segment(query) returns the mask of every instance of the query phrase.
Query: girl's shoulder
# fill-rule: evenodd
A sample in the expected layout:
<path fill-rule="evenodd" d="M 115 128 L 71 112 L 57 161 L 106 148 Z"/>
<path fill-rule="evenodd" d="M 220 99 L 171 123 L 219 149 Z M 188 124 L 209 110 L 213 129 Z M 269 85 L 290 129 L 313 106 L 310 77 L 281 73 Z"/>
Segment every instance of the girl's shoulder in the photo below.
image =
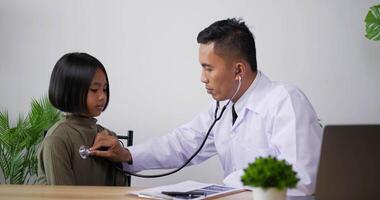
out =
<path fill-rule="evenodd" d="M 97 124 L 96 123 L 97 127 L 99 133 L 100 132 L 104 130 L 107 130 L 109 134 L 114 135 L 112 136 L 117 136 L 117 134 L 111 130 L 102 126 L 103 125 Z"/>
<path fill-rule="evenodd" d="M 49 129 L 46 135 L 46 137 L 51 136 L 65 137 L 72 132 L 76 131 L 74 127 L 70 125 L 70 124 L 67 120 L 63 118 L 57 122 L 50 128 Z"/>
<path fill-rule="evenodd" d="M 68 141 L 69 141 L 68 132 L 71 132 L 70 128 L 65 122 L 65 121 L 61 119 L 57 122 L 51 127 L 49 129 L 46 134 L 42 143 L 41 147 L 50 151 L 50 150 L 55 149 L 55 150 L 60 149 L 66 149 L 62 147 L 68 146 L 67 145 Z"/>

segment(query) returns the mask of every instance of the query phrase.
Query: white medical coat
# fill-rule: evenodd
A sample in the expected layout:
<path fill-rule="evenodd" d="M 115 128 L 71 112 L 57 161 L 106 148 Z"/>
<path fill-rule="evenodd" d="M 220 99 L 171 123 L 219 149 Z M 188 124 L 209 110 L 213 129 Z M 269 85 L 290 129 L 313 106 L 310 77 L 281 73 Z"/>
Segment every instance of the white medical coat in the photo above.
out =
<path fill-rule="evenodd" d="M 227 108 L 221 119 L 215 125 L 205 145 L 198 155 L 189 164 L 196 164 L 206 160 L 212 156 L 217 155 L 223 168 L 225 177 L 224 181 L 226 185 L 237 187 L 241 186 L 241 176 L 245 167 L 259 156 L 275 156 L 280 159 L 285 159 L 292 164 L 300 180 L 296 188 L 288 191 L 288 195 L 309 195 L 314 193 L 317 170 L 319 159 L 322 135 L 322 131 L 316 114 L 311 104 L 305 95 L 297 87 L 277 82 L 273 82 L 259 71 L 254 81 L 245 93 L 235 104 L 235 109 L 238 115 L 236 122 L 232 125 L 231 103 Z M 128 147 L 133 159 L 132 166 L 124 162 L 124 170 L 139 171 L 149 169 L 161 169 L 176 168 L 182 165 L 196 150 L 203 140 L 209 127 L 214 119 L 215 103 L 206 111 L 201 113 L 190 122 L 176 129 L 172 132 L 164 136 L 151 139 L 140 145 Z M 227 102 L 221 102 L 221 106 Z"/>

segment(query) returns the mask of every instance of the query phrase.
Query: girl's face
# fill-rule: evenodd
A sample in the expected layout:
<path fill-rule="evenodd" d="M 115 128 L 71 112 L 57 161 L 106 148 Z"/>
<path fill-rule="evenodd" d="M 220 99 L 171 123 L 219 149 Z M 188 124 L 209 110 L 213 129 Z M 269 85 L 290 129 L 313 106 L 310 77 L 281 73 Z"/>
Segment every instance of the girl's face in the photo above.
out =
<path fill-rule="evenodd" d="M 105 74 L 104 73 L 101 69 L 97 69 L 97 70 L 92 80 L 87 96 L 87 104 L 88 116 L 90 117 L 94 117 L 99 116 L 104 109 L 104 107 L 107 101 L 107 87 L 108 83 L 107 83 Z"/>

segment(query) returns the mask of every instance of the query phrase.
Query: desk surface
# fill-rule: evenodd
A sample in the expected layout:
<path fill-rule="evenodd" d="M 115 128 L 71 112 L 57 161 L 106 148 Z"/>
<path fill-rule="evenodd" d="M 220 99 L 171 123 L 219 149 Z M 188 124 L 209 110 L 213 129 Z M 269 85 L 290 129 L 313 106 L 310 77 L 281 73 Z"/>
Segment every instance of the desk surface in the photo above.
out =
<path fill-rule="evenodd" d="M 0 185 L 0 200 L 23 200 L 58 199 L 62 200 L 66 199 L 73 200 L 84 200 L 82 199 L 91 200 L 122 200 L 129 199 L 134 200 L 143 199 L 137 197 L 126 194 L 127 192 L 137 190 L 142 188 L 128 187 L 117 187 L 95 186 L 57 186 L 35 185 Z M 230 200 L 237 199 L 241 200 L 248 199 L 252 199 L 252 195 L 250 191 L 245 191 L 240 193 L 229 195 L 217 199 Z"/>

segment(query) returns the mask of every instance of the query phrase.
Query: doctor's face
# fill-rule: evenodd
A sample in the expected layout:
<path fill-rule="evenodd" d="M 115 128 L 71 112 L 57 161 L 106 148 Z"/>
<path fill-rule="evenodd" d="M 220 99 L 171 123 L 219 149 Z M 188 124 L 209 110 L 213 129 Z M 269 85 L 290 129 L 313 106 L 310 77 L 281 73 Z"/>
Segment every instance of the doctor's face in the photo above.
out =
<path fill-rule="evenodd" d="M 231 64 L 229 66 L 225 59 L 218 55 L 214 51 L 214 42 L 200 45 L 199 50 L 199 61 L 202 67 L 201 81 L 205 84 L 205 87 L 208 93 L 212 95 L 213 99 L 218 100 L 216 101 L 221 101 L 229 99 L 233 95 L 236 83 L 235 78 L 235 72 Z"/>

